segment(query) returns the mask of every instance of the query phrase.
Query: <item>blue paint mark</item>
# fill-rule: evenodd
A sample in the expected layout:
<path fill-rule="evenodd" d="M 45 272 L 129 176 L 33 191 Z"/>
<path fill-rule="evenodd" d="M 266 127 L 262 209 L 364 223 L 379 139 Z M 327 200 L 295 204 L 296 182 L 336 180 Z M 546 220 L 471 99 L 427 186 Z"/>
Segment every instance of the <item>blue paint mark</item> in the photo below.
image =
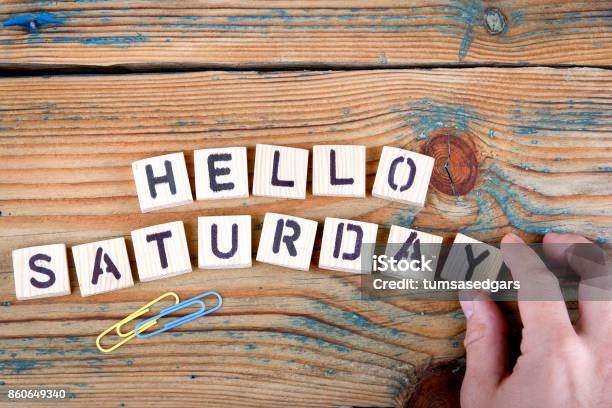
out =
<path fill-rule="evenodd" d="M 197 379 L 198 376 L 195 374 L 191 374 L 190 377 L 192 379 Z"/>
<path fill-rule="evenodd" d="M 81 383 L 75 383 L 74 386 L 81 388 L 90 388 L 95 387 L 91 384 Z"/>
<path fill-rule="evenodd" d="M 415 131 L 417 140 L 427 139 L 430 133 L 438 129 L 445 128 L 453 128 L 463 133 L 469 132 L 469 125 L 471 121 L 481 119 L 479 115 L 472 109 L 461 106 L 456 106 L 438 103 L 433 101 L 425 100 L 420 100 L 405 108 L 392 108 L 391 112 L 403 112 L 397 116 L 405 121 L 401 124 L 409 126 Z"/>
<path fill-rule="evenodd" d="M 178 121 L 174 123 L 174 125 L 179 126 L 186 126 L 199 124 L 203 123 L 200 121 Z"/>
<path fill-rule="evenodd" d="M 97 349 L 91 348 L 82 348 L 84 349 L 80 349 L 78 353 L 79 355 L 92 354 L 99 354 L 99 352 Z"/>
<path fill-rule="evenodd" d="M 128 366 L 132 366 L 134 363 L 134 361 L 132 360 L 127 360 L 127 362 L 126 362 Z"/>
<path fill-rule="evenodd" d="M 7 383 L 4 381 L 0 380 L 0 385 L 4 385 Z"/>
<path fill-rule="evenodd" d="M 297 335 L 290 333 L 281 333 L 280 336 L 284 338 L 295 340 L 303 344 L 312 344 L 317 347 L 322 348 L 334 348 L 337 352 L 348 353 L 352 351 L 351 349 L 346 347 L 331 343 L 324 340 L 301 335 Z"/>
<path fill-rule="evenodd" d="M 68 37 L 56 37 L 51 40 L 54 42 L 59 43 L 78 42 L 82 44 L 91 45 L 103 45 L 128 46 L 134 43 L 146 42 L 148 39 L 147 37 L 141 34 L 136 34 L 138 35 L 121 37 L 117 36 L 99 37 L 84 37 L 78 38 Z"/>
<path fill-rule="evenodd" d="M 495 131 L 492 129 L 489 130 L 489 135 L 490 139 L 495 139 Z"/>
<path fill-rule="evenodd" d="M 244 346 L 244 349 L 247 350 L 252 350 L 257 349 L 257 346 L 252 344 L 251 344 Z"/>
<path fill-rule="evenodd" d="M 531 140 L 531 144 L 534 145 L 538 144 L 539 142 L 540 141 L 533 139 L 535 140 Z"/>
<path fill-rule="evenodd" d="M 511 11 L 511 16 L 512 22 L 516 25 L 520 25 L 524 20 L 524 12 L 520 10 L 516 10 L 512 12 Z"/>
<path fill-rule="evenodd" d="M 557 220 L 553 225 L 547 225 L 540 220 L 531 220 L 530 214 L 538 214 L 551 216 L 572 214 L 572 208 L 560 206 L 543 208 L 537 207 L 526 198 L 523 193 L 512 185 L 512 177 L 496 165 L 491 165 L 488 169 L 492 171 L 484 175 L 482 189 L 490 195 L 494 200 L 488 200 L 483 196 L 468 196 L 472 199 L 475 199 L 479 209 L 476 223 L 472 226 L 461 231 L 468 234 L 498 228 L 492 216 L 495 212 L 493 206 L 493 202 L 497 202 L 511 225 L 526 232 L 542 236 L 548 232 L 555 232 L 564 233 L 577 232 L 558 224 Z M 519 208 L 515 208 L 513 202 L 517 204 Z M 524 216 L 525 211 L 529 214 Z"/>
<path fill-rule="evenodd" d="M 470 1 L 465 3 L 466 8 L 460 10 L 460 17 L 466 25 L 466 27 L 464 35 L 458 51 L 458 58 L 459 62 L 462 62 L 467 54 L 471 45 L 473 38 L 473 32 L 474 26 L 482 14 L 483 10 L 482 1 Z"/>
<path fill-rule="evenodd" d="M 349 115 L 353 112 L 352 111 L 347 109 L 347 110 L 342 111 L 342 114 L 345 115 Z"/>
<path fill-rule="evenodd" d="M 393 217 L 391 221 L 391 225 L 397 225 L 403 227 L 410 227 L 414 222 L 414 220 L 418 212 L 418 209 L 409 208 L 405 207 L 399 210 Z"/>
<path fill-rule="evenodd" d="M 10 301 L 2 301 L 1 303 L 0 301 L 0 306 L 8 307 L 12 305 L 12 302 Z"/>
<path fill-rule="evenodd" d="M 0 361 L 0 368 L 12 369 L 11 374 L 20 375 L 31 371 L 32 369 L 40 367 L 47 367 L 52 366 L 52 362 L 43 362 L 28 360 L 24 360 L 20 361 Z"/>
<path fill-rule="evenodd" d="M 17 15 L 9 18 L 1 24 L 6 27 L 11 26 L 20 26 L 27 29 L 31 33 L 37 33 L 38 29 L 39 28 L 49 24 L 62 24 L 67 19 L 63 18 L 60 18 L 52 14 L 44 12 L 39 13 L 29 13 Z"/>
<path fill-rule="evenodd" d="M 530 135 L 537 134 L 538 132 L 538 130 L 531 128 L 519 128 L 521 129 L 516 129 L 512 130 L 512 133 L 517 134 L 526 135 Z"/>
<path fill-rule="evenodd" d="M 39 355 L 59 355 L 63 356 L 66 352 L 65 351 L 60 349 L 45 348 L 41 348 L 36 350 L 36 354 Z"/>
<path fill-rule="evenodd" d="M 330 375 L 335 375 L 337 371 L 336 370 L 336 369 L 331 368 L 327 368 L 323 371 L 327 374 Z"/>

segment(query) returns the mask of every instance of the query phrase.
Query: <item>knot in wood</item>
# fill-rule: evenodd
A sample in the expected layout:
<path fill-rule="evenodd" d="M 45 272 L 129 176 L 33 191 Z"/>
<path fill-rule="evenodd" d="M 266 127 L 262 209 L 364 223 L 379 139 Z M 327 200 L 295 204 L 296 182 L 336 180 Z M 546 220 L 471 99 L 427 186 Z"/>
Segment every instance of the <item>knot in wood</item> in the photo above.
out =
<path fill-rule="evenodd" d="M 460 196 L 469 193 L 474 187 L 478 173 L 478 165 L 475 152 L 472 146 L 467 140 L 468 136 L 464 133 L 459 133 L 453 128 L 437 129 L 432 135 L 429 141 L 423 149 L 423 153 L 434 158 L 435 162 L 431 180 L 432 186 L 441 193 L 452 196 Z"/>
<path fill-rule="evenodd" d="M 506 19 L 503 13 L 499 9 L 494 7 L 491 7 L 484 10 L 484 24 L 486 29 L 489 34 L 493 35 L 497 35 L 503 33 L 506 29 Z"/>

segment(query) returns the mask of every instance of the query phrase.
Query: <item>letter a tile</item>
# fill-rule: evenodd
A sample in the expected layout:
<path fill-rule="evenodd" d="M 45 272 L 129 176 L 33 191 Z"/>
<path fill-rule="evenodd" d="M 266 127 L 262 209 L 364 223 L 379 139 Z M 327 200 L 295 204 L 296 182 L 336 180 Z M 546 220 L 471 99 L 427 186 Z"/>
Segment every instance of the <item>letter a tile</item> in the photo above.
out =
<path fill-rule="evenodd" d="M 124 237 L 79 245 L 72 247 L 72 252 L 81 293 L 83 297 L 130 287 L 133 286 L 133 282 L 128 255 Z"/>
<path fill-rule="evenodd" d="M 144 213 L 156 210 L 178 206 L 190 203 L 193 201 L 183 152 L 179 152 L 140 160 L 132 163 L 132 168 L 141 210 Z"/>
<path fill-rule="evenodd" d="M 419 267 L 424 266 L 428 266 L 417 271 L 412 269 L 402 270 L 388 270 L 381 273 L 399 278 L 425 279 L 433 280 L 437 269 L 437 265 L 441 248 L 443 237 L 403 227 L 392 225 L 390 231 L 385 252 L 388 260 L 393 259 L 397 261 L 404 259 L 409 260 L 419 260 Z"/>
<path fill-rule="evenodd" d="M 372 194 L 375 197 L 419 207 L 424 206 L 435 159 L 431 157 L 406 150 L 393 147 L 385 146 L 382 151 L 373 187 Z"/>
<path fill-rule="evenodd" d="M 279 214 L 271 213 L 266 213 L 260 239 L 256 261 L 305 271 L 309 270 L 316 232 L 318 222 L 302 218 Z"/>
<path fill-rule="evenodd" d="M 66 246 L 63 244 L 54 244 L 13 250 L 12 255 L 16 294 L 17 299 L 22 300 L 68 295 L 71 291 L 67 265 Z"/>
<path fill-rule="evenodd" d="M 191 272 L 192 268 L 187 243 L 183 222 L 177 221 L 143 228 L 131 232 L 138 270 L 138 274 L 141 281 L 147 281 L 169 277 Z"/>

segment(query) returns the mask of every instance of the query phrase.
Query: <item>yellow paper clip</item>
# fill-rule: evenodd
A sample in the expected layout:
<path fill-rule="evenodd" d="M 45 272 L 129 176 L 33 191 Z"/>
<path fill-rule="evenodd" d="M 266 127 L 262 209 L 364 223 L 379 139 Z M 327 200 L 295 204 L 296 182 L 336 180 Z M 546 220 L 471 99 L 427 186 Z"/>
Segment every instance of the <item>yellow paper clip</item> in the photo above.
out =
<path fill-rule="evenodd" d="M 176 304 L 178 304 L 180 300 L 177 294 L 173 292 L 167 292 L 143 306 L 139 309 L 120 321 L 109 327 L 98 336 L 96 340 L 96 346 L 101 352 L 108 353 L 113 351 L 135 337 L 135 332 L 132 330 L 126 333 L 121 332 L 120 328 L 125 324 L 147 313 L 153 305 L 170 296 L 174 298 Z M 117 335 L 124 338 L 109 348 L 105 348 L 101 346 L 101 339 L 113 330 L 116 330 Z M 140 334 L 156 324 L 158 320 L 153 320 L 142 325 L 139 329 Z"/>

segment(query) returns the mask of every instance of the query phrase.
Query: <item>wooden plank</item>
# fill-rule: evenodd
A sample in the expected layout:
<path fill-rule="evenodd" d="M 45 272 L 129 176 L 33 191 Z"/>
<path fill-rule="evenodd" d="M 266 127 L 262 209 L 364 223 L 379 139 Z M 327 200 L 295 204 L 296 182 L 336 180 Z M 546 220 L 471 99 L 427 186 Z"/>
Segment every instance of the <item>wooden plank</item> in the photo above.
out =
<path fill-rule="evenodd" d="M 612 117 L 611 72 L 597 69 L 481 68 L 395 71 L 238 73 L 215 72 L 176 74 L 29 77 L 0 79 L 0 324 L 0 379 L 5 387 L 30 387 L 52 378 L 52 385 L 69 387 L 76 401 L 108 405 L 145 405 L 164 395 L 164 401 L 188 406 L 232 404 L 242 406 L 390 406 L 406 402 L 426 367 L 461 357 L 464 322 L 455 302 L 361 301 L 358 276 L 317 269 L 323 218 L 330 216 L 380 224 L 379 242 L 386 242 L 390 224 L 445 236 L 450 243 L 457 230 L 484 242 L 498 242 L 503 233 L 515 231 L 531 242 L 550 230 L 580 233 L 604 243 L 612 236 Z M 135 282 L 135 287 L 81 299 L 71 263 L 71 296 L 20 302 L 15 300 L 10 253 L 11 249 L 64 241 L 68 246 L 119 236 L 127 237 L 132 269 L 136 271 L 129 232 L 138 228 L 179 220 L 184 222 L 193 266 L 197 265 L 197 216 L 252 215 L 254 252 L 265 212 L 286 213 L 320 222 L 310 273 L 255 263 L 251 269 L 203 270 L 159 281 Z M 134 160 L 177 151 L 184 152 L 193 187 L 193 149 L 246 145 L 251 180 L 257 142 L 310 149 L 316 144 L 358 144 L 367 146 L 367 198 L 312 197 L 309 185 L 305 202 L 262 197 L 194 202 L 188 205 L 141 215 L 130 166 Z M 208 289 L 217 289 L 226 299 L 221 311 L 148 341 L 134 340 L 111 354 L 102 356 L 94 346 L 95 336 L 105 328 L 168 289 L 186 298 Z M 381 150 L 385 144 L 420 152 L 437 158 L 425 207 L 418 213 L 401 204 L 373 198 L 370 193 Z M 451 186 L 444 169 L 450 142 Z M 143 388 L 159 390 L 155 396 L 140 392 Z"/>
<path fill-rule="evenodd" d="M 80 65 L 109 66 L 117 65 L 181 67 L 200 66 L 267 66 L 278 67 L 301 66 L 378 66 L 456 64 L 553 64 L 608 65 L 612 64 L 612 2 L 595 0 L 577 2 L 569 0 L 503 0 L 489 4 L 483 1 L 423 0 L 409 2 L 394 0 L 339 1 L 335 0 L 295 1 L 160 1 L 114 0 L 77 2 L 61 1 L 12 0 L 4 2 L 0 18 L 8 26 L 0 27 L 0 67 Z M 31 19 L 38 33 L 29 33 Z"/>

